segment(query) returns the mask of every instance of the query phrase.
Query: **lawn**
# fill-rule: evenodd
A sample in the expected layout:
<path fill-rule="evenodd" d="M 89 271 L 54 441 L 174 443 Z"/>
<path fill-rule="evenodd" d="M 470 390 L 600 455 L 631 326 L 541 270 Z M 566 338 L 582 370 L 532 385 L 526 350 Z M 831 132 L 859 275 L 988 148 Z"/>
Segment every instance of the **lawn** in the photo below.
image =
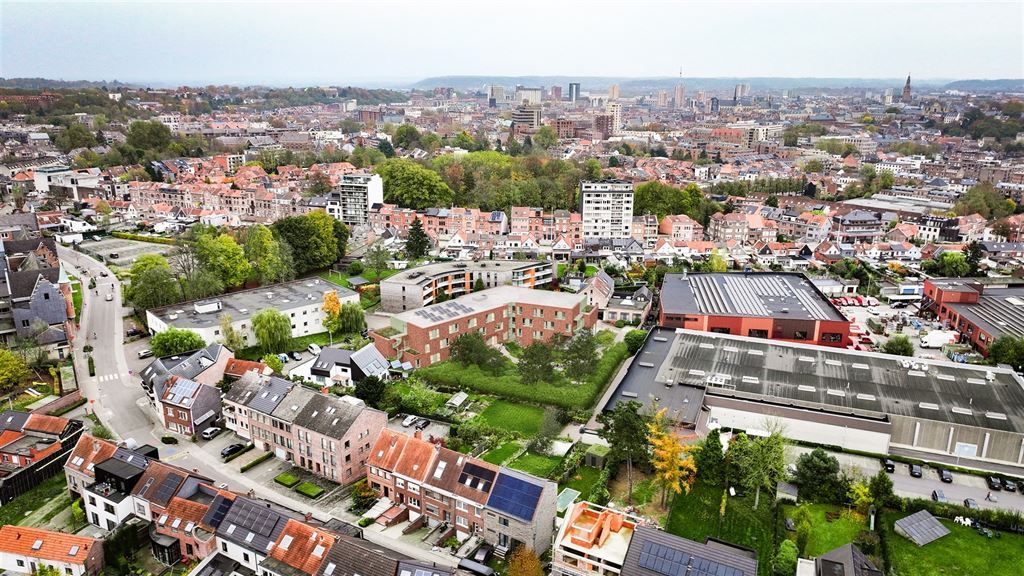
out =
<path fill-rule="evenodd" d="M 61 497 L 68 490 L 64 473 L 59 473 L 43 482 L 0 508 L 0 525 L 19 525 L 27 515 L 43 506 L 52 499 Z"/>
<path fill-rule="evenodd" d="M 316 498 L 323 494 L 325 490 L 321 487 L 310 482 L 304 482 L 293 489 L 296 490 L 295 491 L 309 498 Z"/>
<path fill-rule="evenodd" d="M 774 551 L 772 531 L 772 495 L 763 491 L 759 509 L 753 510 L 753 493 L 745 497 L 728 498 L 725 516 L 721 520 L 719 515 L 724 489 L 720 486 L 697 482 L 688 495 L 681 495 L 674 500 L 667 525 L 667 532 L 700 542 L 711 536 L 758 551 L 759 574 L 766 576 L 771 574 L 771 561 Z"/>
<path fill-rule="evenodd" d="M 565 488 L 571 488 L 581 492 L 580 500 L 588 500 L 592 489 L 600 476 L 601 472 L 599 469 L 587 466 L 580 466 L 569 480 L 559 487 L 559 491 Z"/>
<path fill-rule="evenodd" d="M 918 547 L 907 539 L 892 531 L 892 523 L 904 514 L 896 515 L 889 513 L 883 518 L 887 525 L 891 570 L 901 576 L 940 576 L 949 575 L 1018 576 L 1021 572 L 1021 560 L 1024 556 L 1024 537 L 1004 532 L 997 538 L 989 539 L 979 534 L 973 529 L 961 526 L 945 519 L 940 520 L 952 533 L 923 547 Z"/>
<path fill-rule="evenodd" d="M 813 557 L 821 555 L 838 547 L 854 541 L 857 535 L 862 531 L 866 530 L 867 526 L 862 516 L 846 513 L 844 508 L 826 504 L 802 504 L 801 507 L 808 507 L 811 513 L 812 531 L 805 553 L 805 557 Z M 780 523 L 784 523 L 786 517 L 792 517 L 796 507 L 790 505 L 782 506 L 779 516 Z M 841 517 L 835 519 L 830 522 L 826 521 L 826 512 L 833 512 L 842 513 Z M 786 533 L 787 537 L 795 542 L 796 538 L 794 532 L 785 532 L 784 527 L 780 527 L 780 533 Z"/>
<path fill-rule="evenodd" d="M 585 271 L 585 277 L 591 277 L 596 275 L 598 271 L 598 267 L 591 265 L 587 265 Z M 557 269 L 557 277 L 561 279 L 564 275 L 569 265 L 564 263 L 562 264 L 558 264 Z M 576 270 L 575 265 L 573 265 L 574 271 Z"/>
<path fill-rule="evenodd" d="M 75 311 L 75 322 L 78 323 L 83 309 L 83 304 L 82 283 L 73 276 L 69 275 L 69 279 L 71 280 L 72 294 L 73 303 Z"/>
<path fill-rule="evenodd" d="M 289 472 L 284 472 L 275 477 L 274 480 L 277 483 L 290 488 L 294 486 L 299 483 L 300 479 L 298 476 Z"/>
<path fill-rule="evenodd" d="M 561 462 L 562 458 L 558 457 L 538 454 L 531 452 L 527 452 L 508 464 L 511 468 L 526 472 L 545 479 L 555 468 Z"/>
<path fill-rule="evenodd" d="M 545 411 L 539 407 L 500 400 L 494 400 L 479 416 L 488 424 L 495 427 L 518 433 L 525 437 L 536 435 L 540 430 L 540 425 Z"/>
<path fill-rule="evenodd" d="M 348 280 L 351 275 L 346 272 L 320 272 L 319 277 L 344 287 L 348 288 L 352 288 Z M 385 279 L 401 271 L 394 269 L 385 270 L 378 279 L 374 270 L 365 269 L 359 276 L 373 283 L 377 282 L 381 279 Z"/>
<path fill-rule="evenodd" d="M 499 465 L 516 453 L 521 447 L 517 442 L 508 442 L 483 454 L 482 459 L 487 462 L 492 464 Z"/>

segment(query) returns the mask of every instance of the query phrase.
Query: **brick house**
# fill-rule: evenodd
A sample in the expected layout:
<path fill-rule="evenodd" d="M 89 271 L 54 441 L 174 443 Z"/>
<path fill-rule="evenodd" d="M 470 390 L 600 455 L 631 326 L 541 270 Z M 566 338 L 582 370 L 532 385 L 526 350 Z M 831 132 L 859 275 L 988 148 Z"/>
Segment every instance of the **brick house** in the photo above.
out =
<path fill-rule="evenodd" d="M 188 436 L 202 433 L 206 428 L 211 427 L 221 416 L 221 393 L 219 388 L 173 375 L 164 383 L 164 390 L 159 402 L 160 411 L 165 428 L 173 432 Z"/>
<path fill-rule="evenodd" d="M 33 574 L 44 567 L 52 567 L 60 573 L 70 576 L 97 576 L 103 571 L 104 562 L 102 540 L 41 529 L 21 526 L 5 525 L 0 528 L 0 569 L 10 573 Z"/>

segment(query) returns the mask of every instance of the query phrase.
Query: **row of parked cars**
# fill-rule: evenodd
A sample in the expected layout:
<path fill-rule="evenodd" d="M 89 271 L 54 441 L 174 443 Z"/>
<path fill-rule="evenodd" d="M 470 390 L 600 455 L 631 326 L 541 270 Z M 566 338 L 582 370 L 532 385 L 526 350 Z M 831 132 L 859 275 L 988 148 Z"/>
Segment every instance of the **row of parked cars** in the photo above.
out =
<path fill-rule="evenodd" d="M 1009 478 L 994 476 L 986 476 L 986 483 L 990 492 L 985 498 L 990 501 L 997 502 L 997 497 L 991 492 L 1007 492 L 1014 493 L 1018 492 L 1018 481 Z M 923 478 L 923 469 L 921 465 L 915 464 L 907 464 L 910 477 Z M 953 483 L 952 474 L 949 470 L 942 468 L 936 468 L 940 480 L 944 483 Z M 941 503 L 948 503 L 949 501 L 942 490 L 933 490 L 931 496 L 932 500 Z M 890 459 L 883 459 L 882 464 L 885 471 L 892 474 L 895 470 L 895 462 Z M 966 498 L 963 505 L 970 509 L 978 509 L 978 503 L 972 498 Z M 1024 484 L 1020 489 L 1024 493 Z"/>

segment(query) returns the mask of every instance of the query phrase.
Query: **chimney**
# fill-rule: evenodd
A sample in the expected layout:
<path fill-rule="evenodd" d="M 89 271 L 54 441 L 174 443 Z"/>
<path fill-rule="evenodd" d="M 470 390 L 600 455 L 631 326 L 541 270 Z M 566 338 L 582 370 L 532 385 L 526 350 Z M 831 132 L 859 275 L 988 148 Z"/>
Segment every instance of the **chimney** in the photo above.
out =
<path fill-rule="evenodd" d="M 311 521 L 312 519 L 312 514 L 311 512 L 307 512 L 304 516 L 304 521 L 307 522 Z"/>
<path fill-rule="evenodd" d="M 414 438 L 418 439 L 422 439 L 422 431 L 420 430 L 416 430 L 414 433 Z"/>

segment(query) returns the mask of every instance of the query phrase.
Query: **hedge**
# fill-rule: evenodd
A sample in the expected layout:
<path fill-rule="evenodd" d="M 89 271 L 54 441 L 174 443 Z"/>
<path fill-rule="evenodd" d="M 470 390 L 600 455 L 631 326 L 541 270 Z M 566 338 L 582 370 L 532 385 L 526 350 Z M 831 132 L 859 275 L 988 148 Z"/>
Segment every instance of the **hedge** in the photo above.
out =
<path fill-rule="evenodd" d="M 167 245 L 176 245 L 176 240 L 172 238 L 168 238 L 151 236 L 116 231 L 111 233 L 112 236 L 116 238 L 144 242 Z"/>
<path fill-rule="evenodd" d="M 299 493 L 310 498 L 316 498 L 323 494 L 325 490 L 319 486 L 309 482 L 304 482 L 294 489 L 294 490 Z"/>
<path fill-rule="evenodd" d="M 244 473 L 262 463 L 272 458 L 274 453 L 270 452 L 267 452 L 262 455 L 258 457 L 250 462 L 245 464 L 240 467 L 240 472 Z"/>
<path fill-rule="evenodd" d="M 229 462 L 239 457 L 254 448 L 254 445 L 250 443 L 250 444 L 245 445 L 243 449 L 236 453 L 231 455 L 224 459 L 225 463 Z"/>
<path fill-rule="evenodd" d="M 300 482 L 300 478 L 297 476 L 288 472 L 284 472 L 275 477 L 274 480 L 275 482 L 284 486 L 290 488 L 294 486 Z"/>
<path fill-rule="evenodd" d="M 456 389 L 469 388 L 475 391 L 507 398 L 574 409 L 591 407 L 617 372 L 621 363 L 629 356 L 625 343 L 619 342 L 608 348 L 597 363 L 594 372 L 586 382 L 578 385 L 569 384 L 559 385 L 543 382 L 528 386 L 521 383 L 518 375 L 511 369 L 499 377 L 487 374 L 475 366 L 463 366 L 452 361 L 436 364 L 422 368 L 417 371 L 427 382 L 437 386 Z"/>
<path fill-rule="evenodd" d="M 986 524 L 991 528 L 1009 532 L 1024 533 L 1024 515 L 1020 512 L 1015 510 L 995 509 L 969 509 L 959 504 L 953 503 L 943 503 L 935 502 L 929 499 L 917 498 L 919 499 L 904 499 L 902 509 L 908 515 L 921 510 L 926 510 L 935 516 L 950 519 L 960 516 L 974 518 Z"/>

